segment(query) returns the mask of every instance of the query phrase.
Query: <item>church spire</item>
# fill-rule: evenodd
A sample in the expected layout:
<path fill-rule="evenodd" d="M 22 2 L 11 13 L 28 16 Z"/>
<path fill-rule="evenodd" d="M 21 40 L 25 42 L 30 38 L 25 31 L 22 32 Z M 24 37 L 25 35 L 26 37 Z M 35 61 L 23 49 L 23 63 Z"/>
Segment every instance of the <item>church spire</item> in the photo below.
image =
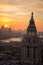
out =
<path fill-rule="evenodd" d="M 34 20 L 33 15 L 33 11 L 31 14 L 31 17 L 28 28 L 27 27 L 27 31 L 28 35 L 30 32 L 36 34 L 34 33 L 38 33 L 37 32 Z"/>
<path fill-rule="evenodd" d="M 33 11 L 31 14 L 30 24 L 33 24 L 33 22 L 35 26 L 35 24 L 33 16 Z"/>
<path fill-rule="evenodd" d="M 31 19 L 33 19 L 33 11 L 31 14 Z"/>

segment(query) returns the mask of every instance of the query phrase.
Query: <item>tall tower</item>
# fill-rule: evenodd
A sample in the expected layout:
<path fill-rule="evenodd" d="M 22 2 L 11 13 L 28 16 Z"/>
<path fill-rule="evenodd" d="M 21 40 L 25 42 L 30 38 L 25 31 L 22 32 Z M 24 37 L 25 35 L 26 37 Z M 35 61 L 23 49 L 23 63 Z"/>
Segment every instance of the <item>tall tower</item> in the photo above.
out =
<path fill-rule="evenodd" d="M 35 37 L 37 34 L 37 32 L 34 20 L 33 15 L 33 11 L 31 14 L 31 17 L 28 28 L 27 29 L 27 35 Z"/>
<path fill-rule="evenodd" d="M 29 25 L 26 32 L 26 38 L 25 38 L 27 42 L 32 42 L 32 41 L 36 42 L 37 40 L 37 32 L 34 19 L 33 16 L 33 11 L 31 14 L 31 18 L 29 22 Z"/>
<path fill-rule="evenodd" d="M 33 15 L 33 11 L 31 14 L 31 17 L 28 28 L 27 27 L 26 35 L 25 35 L 22 47 L 22 61 L 23 65 L 27 64 L 25 65 L 29 64 L 30 65 L 34 65 L 38 63 L 40 59 L 40 54 L 39 56 L 40 53 L 39 52 L 40 48 L 38 46 L 39 44 L 38 39 L 37 32 L 34 20 Z"/>

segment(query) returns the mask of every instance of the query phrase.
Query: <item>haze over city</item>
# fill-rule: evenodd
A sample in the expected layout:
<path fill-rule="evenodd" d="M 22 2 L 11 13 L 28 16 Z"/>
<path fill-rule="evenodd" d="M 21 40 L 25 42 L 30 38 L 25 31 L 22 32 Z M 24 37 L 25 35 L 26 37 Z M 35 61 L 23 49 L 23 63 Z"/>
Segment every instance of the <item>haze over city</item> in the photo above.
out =
<path fill-rule="evenodd" d="M 31 12 L 34 12 L 34 16 L 35 22 L 37 29 L 37 30 L 42 32 L 43 30 L 43 0 L 0 0 L 0 28 L 2 25 L 6 25 L 4 26 L 7 27 L 5 26 L 10 27 L 16 30 L 25 30 L 27 28 L 30 18 L 31 14 L 30 16 Z"/>

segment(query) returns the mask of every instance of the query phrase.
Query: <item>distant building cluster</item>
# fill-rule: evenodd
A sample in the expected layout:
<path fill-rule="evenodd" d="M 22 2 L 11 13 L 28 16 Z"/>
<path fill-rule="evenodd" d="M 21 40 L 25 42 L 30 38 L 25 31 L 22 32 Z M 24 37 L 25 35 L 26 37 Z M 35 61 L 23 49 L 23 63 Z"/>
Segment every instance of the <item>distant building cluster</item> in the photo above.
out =
<path fill-rule="evenodd" d="M 16 37 L 20 37 L 24 35 L 23 34 L 22 31 L 16 31 L 11 29 L 13 28 L 8 28 L 3 25 L 0 29 L 0 40 L 5 39 Z"/>
<path fill-rule="evenodd" d="M 37 31 L 34 20 L 33 16 L 33 12 L 32 11 L 30 22 L 28 27 L 26 31 L 26 33 L 23 37 L 22 41 L 18 42 L 14 42 L 12 41 L 8 43 L 2 42 L 0 40 L 0 65 L 43 65 L 43 42 L 41 38 L 37 35 Z"/>
<path fill-rule="evenodd" d="M 4 27 L 4 24 L 0 29 L 0 39 L 2 39 L 12 37 L 11 35 L 12 33 L 12 29 L 10 28 Z"/>

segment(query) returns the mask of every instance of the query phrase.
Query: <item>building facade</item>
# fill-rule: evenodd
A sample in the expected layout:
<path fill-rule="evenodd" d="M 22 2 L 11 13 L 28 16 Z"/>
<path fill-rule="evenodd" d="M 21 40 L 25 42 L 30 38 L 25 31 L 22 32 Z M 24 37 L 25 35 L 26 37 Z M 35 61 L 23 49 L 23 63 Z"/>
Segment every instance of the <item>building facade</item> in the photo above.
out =
<path fill-rule="evenodd" d="M 37 30 L 35 24 L 33 16 L 33 11 L 31 14 L 31 17 L 28 28 L 27 29 L 26 34 L 23 39 L 22 50 L 22 64 L 24 65 L 28 65 L 26 64 L 30 65 L 34 65 L 41 64 L 43 63 L 43 43 L 40 38 L 39 38 L 37 34 Z"/>

